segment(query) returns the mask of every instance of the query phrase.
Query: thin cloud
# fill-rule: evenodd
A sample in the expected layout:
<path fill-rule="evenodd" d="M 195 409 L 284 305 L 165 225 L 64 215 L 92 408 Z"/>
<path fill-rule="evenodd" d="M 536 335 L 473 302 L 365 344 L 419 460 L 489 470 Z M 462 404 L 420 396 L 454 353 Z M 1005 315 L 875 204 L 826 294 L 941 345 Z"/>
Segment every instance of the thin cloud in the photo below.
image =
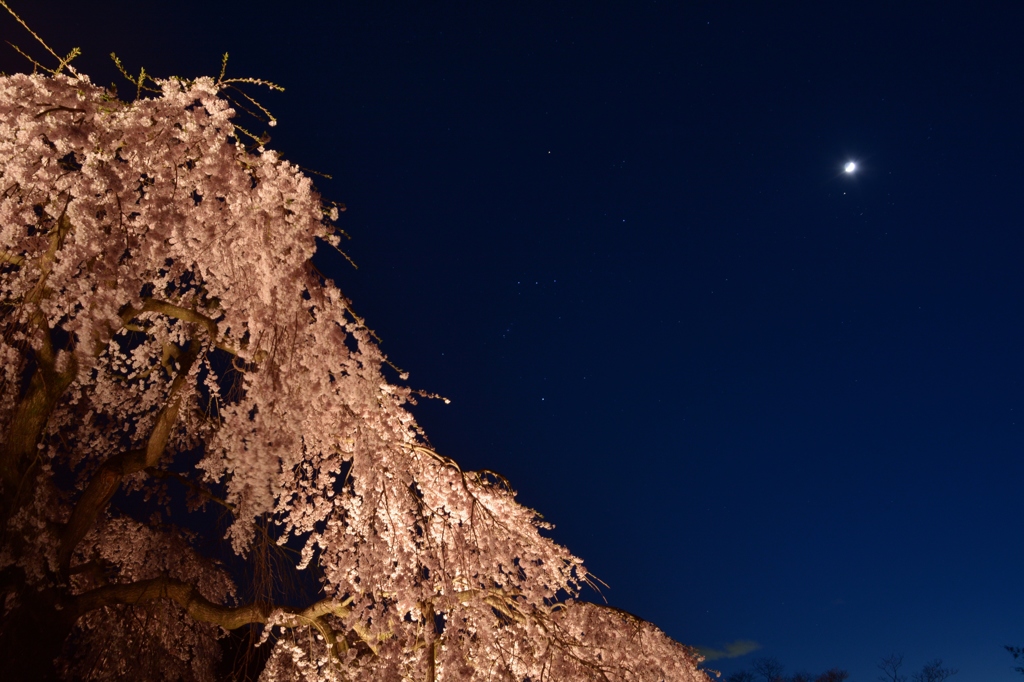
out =
<path fill-rule="evenodd" d="M 762 648 L 758 642 L 750 640 L 735 640 L 737 641 L 725 644 L 722 649 L 717 649 L 706 647 L 696 647 L 700 654 L 708 661 L 737 658 Z"/>

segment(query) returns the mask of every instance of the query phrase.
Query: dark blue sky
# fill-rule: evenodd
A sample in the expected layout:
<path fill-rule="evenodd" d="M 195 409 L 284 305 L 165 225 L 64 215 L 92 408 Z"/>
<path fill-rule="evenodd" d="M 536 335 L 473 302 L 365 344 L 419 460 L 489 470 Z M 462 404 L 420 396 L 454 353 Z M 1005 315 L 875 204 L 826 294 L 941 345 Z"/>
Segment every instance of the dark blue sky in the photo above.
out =
<path fill-rule="evenodd" d="M 230 51 L 229 74 L 277 80 L 288 92 L 260 97 L 279 119 L 271 145 L 299 164 L 334 176 L 316 181 L 326 197 L 349 205 L 342 222 L 358 272 L 329 254 L 322 261 L 417 387 L 452 398 L 416 410 L 435 447 L 468 467 L 500 470 L 601 580 L 611 603 L 653 621 L 683 643 L 715 647 L 740 639 L 759 641 L 759 652 L 711 665 L 729 673 L 766 654 L 796 669 L 848 668 L 855 682 L 874 680 L 879 657 L 901 650 L 912 669 L 937 656 L 962 670 L 957 680 L 1020 680 L 1002 644 L 1024 645 L 1021 532 L 1024 428 L 1024 272 L 1024 65 L 1020 38 L 1024 8 L 1008 2 L 953 3 L 547 2 L 408 3 L 179 1 L 156 3 L 31 0 L 14 6 L 59 52 L 81 45 L 79 66 L 102 84 L 120 78 L 105 55 L 115 50 L 131 71 L 216 76 L 223 51 Z M 2 37 L 29 48 L 31 39 L 6 20 Z M 0 60 L 7 71 L 24 67 L 9 49 Z M 860 164 L 853 177 L 841 173 L 848 159 Z"/>

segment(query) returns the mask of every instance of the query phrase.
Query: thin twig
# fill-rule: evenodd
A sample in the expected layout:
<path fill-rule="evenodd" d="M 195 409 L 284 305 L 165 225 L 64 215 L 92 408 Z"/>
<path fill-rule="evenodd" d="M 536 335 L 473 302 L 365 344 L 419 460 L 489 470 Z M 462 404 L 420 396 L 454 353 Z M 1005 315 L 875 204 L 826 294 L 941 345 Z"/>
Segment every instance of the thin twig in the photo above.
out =
<path fill-rule="evenodd" d="M 28 26 L 25 22 L 4 0 L 0 0 L 0 4 L 47 50 L 50 54 L 60 62 L 62 59 L 50 46 Z"/>

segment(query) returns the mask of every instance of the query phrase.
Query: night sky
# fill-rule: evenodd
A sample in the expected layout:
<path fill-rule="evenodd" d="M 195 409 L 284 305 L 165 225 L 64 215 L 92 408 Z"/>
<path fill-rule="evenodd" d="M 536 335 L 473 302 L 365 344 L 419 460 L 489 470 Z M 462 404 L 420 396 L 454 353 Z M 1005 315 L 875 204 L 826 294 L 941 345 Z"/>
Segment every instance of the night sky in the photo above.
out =
<path fill-rule="evenodd" d="M 790 672 L 844 667 L 857 682 L 875 680 L 879 658 L 902 651 L 911 672 L 937 656 L 960 670 L 959 682 L 1020 680 L 1004 644 L 1024 645 L 1024 554 L 1021 543 L 1024 425 L 1024 47 L 1021 3 L 719 2 L 254 2 L 179 0 L 169 2 L 13 0 L 15 9 L 60 53 L 82 46 L 78 68 L 133 95 L 106 55 L 116 51 L 130 71 L 216 77 L 222 52 L 230 52 L 228 74 L 278 81 L 286 93 L 249 90 L 280 119 L 269 145 L 302 166 L 334 176 L 315 180 L 326 199 L 348 204 L 339 225 L 353 237 L 344 247 L 360 269 L 329 252 L 317 261 L 350 297 L 414 387 L 446 396 L 414 410 L 436 449 L 469 467 L 504 473 L 528 504 L 557 526 L 552 535 L 586 560 L 610 603 L 652 621 L 682 643 L 720 649 L 740 639 L 760 643 L 756 652 L 707 664 L 728 674 L 765 655 L 779 658 Z M 45 56 L 11 19 L 2 20 L 3 38 Z M 0 69 L 23 71 L 28 63 L 4 45 Z"/>

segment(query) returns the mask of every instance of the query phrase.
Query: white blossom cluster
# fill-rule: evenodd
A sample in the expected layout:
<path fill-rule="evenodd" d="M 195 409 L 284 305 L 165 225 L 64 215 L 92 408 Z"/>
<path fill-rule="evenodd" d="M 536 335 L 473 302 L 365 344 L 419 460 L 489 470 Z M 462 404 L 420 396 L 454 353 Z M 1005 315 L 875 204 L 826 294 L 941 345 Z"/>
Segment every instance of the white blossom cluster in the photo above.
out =
<path fill-rule="evenodd" d="M 34 502 L 24 504 L 8 526 L 14 537 L 2 548 L 0 567 L 18 565 L 36 589 L 67 589 L 73 594 L 162 577 L 193 585 L 206 601 L 238 609 L 234 587 L 221 568 L 200 557 L 185 537 L 103 510 L 70 554 L 71 582 L 62 581 L 60 551 L 99 478 L 124 472 L 121 489 L 145 489 L 167 471 L 216 497 L 233 515 L 226 539 L 240 556 L 250 551 L 259 518 L 271 518 L 282 542 L 302 544 L 300 567 L 317 562 L 330 605 L 310 616 L 282 610 L 260 618 L 274 645 L 263 679 L 484 680 L 703 680 L 694 652 L 673 642 L 651 625 L 615 610 L 572 601 L 588 576 L 579 559 L 540 533 L 545 526 L 497 474 L 468 472 L 426 447 L 408 408 L 411 391 L 384 378 L 384 356 L 338 289 L 310 264 L 318 243 L 336 244 L 336 210 L 325 210 L 308 177 L 273 151 L 245 145 L 219 83 L 211 79 L 159 81 L 160 96 L 124 103 L 82 77 L 19 75 L 0 77 L 0 273 L 3 334 L 0 345 L 0 428 L 4 434 L 27 432 L 26 377 L 41 376 L 45 424 L 37 434 Z M 69 677 L 140 675 L 138 651 L 168 679 L 209 678 L 216 655 L 217 626 L 192 622 L 181 604 L 168 600 L 104 607 L 82 615 L 76 629 L 79 647 L 67 654 Z M 181 472 L 178 462 L 198 451 L 198 470 Z"/>

